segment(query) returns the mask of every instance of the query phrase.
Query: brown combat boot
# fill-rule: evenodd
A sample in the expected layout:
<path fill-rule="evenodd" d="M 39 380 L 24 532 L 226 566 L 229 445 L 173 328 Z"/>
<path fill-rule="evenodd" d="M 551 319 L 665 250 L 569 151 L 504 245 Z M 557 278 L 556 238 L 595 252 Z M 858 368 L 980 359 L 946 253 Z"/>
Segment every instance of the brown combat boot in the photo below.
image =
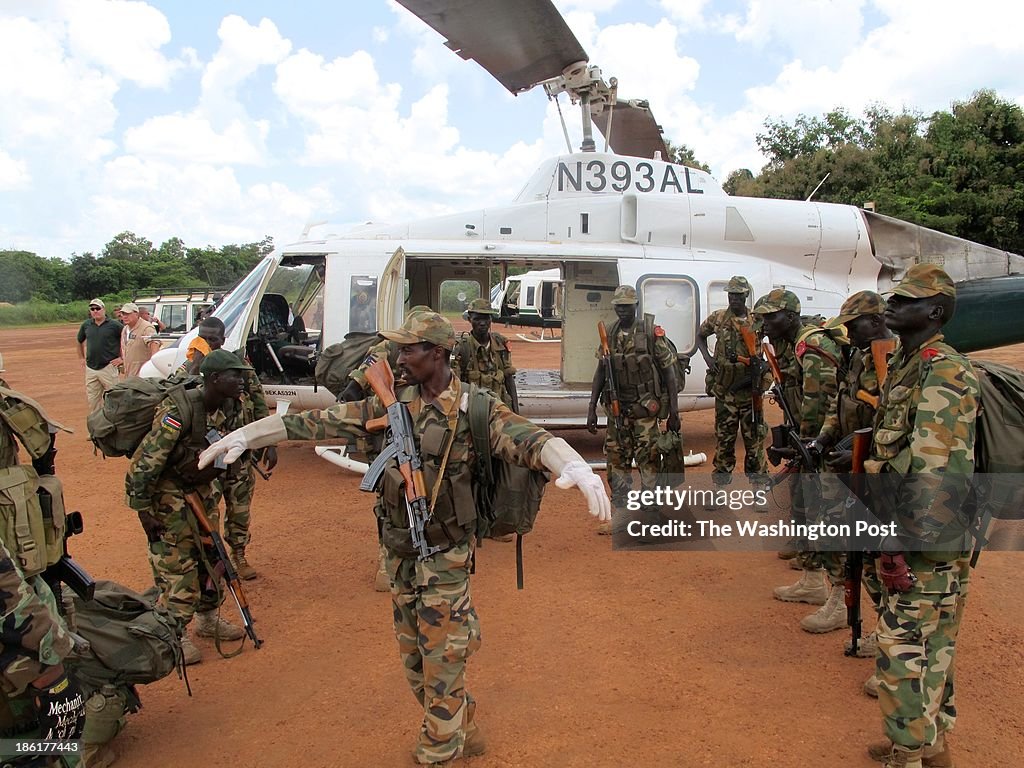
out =
<path fill-rule="evenodd" d="M 865 695 L 877 699 L 879 694 L 878 692 L 881 681 L 876 672 L 875 672 L 865 681 L 862 688 Z"/>
<path fill-rule="evenodd" d="M 921 764 L 923 768 L 955 768 L 949 747 L 944 737 L 941 733 L 937 739 L 935 744 L 923 747 L 921 751 Z M 893 743 L 887 739 L 873 744 L 868 747 L 869 758 L 878 762 L 883 762 L 889 758 L 892 752 Z"/>
<path fill-rule="evenodd" d="M 858 645 L 856 657 L 863 658 L 874 659 L 878 653 L 878 645 L 877 630 L 870 632 L 867 636 L 861 638 Z M 847 639 L 844 645 L 844 653 L 848 653 L 852 645 L 850 639 Z"/>
<path fill-rule="evenodd" d="M 476 723 L 473 723 L 467 732 L 465 738 L 462 756 L 467 758 L 481 755 L 486 752 L 486 740 L 482 731 Z"/>
<path fill-rule="evenodd" d="M 820 634 L 845 628 L 847 624 L 847 614 L 844 597 L 844 585 L 832 585 L 826 602 L 817 611 L 801 620 L 800 624 L 802 629 L 810 633 Z"/>
<path fill-rule="evenodd" d="M 925 768 L 922 759 L 922 748 L 914 748 L 914 749 L 898 746 L 889 741 L 869 745 L 868 754 L 872 759 L 882 763 L 885 768 Z"/>
<path fill-rule="evenodd" d="M 181 642 L 181 648 L 183 656 L 183 661 L 186 666 L 200 663 L 202 659 L 202 655 L 200 651 L 194 644 L 189 634 L 187 632 L 182 635 Z"/>
<path fill-rule="evenodd" d="M 252 580 L 257 578 L 258 574 L 246 560 L 244 549 L 233 549 L 230 556 L 234 567 L 240 579 L 245 580 Z"/>
<path fill-rule="evenodd" d="M 241 640 L 245 635 L 245 631 L 241 628 L 220 617 L 214 609 L 209 611 L 196 613 L 196 634 L 201 637 L 214 638 L 218 636 L 222 640 Z"/>
<path fill-rule="evenodd" d="M 804 570 L 799 581 L 792 585 L 775 588 L 774 595 L 776 599 L 787 602 L 802 602 L 814 605 L 824 605 L 829 597 L 829 589 L 825 586 L 824 570 Z"/>

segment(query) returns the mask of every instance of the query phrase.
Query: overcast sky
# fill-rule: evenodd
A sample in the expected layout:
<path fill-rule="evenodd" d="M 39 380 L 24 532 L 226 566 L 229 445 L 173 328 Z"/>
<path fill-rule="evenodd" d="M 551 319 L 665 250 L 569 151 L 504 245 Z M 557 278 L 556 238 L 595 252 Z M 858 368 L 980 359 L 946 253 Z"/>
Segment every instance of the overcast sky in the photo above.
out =
<path fill-rule="evenodd" d="M 0 249 L 21 248 L 52 257 L 97 250 L 123 229 L 159 242 L 178 235 L 190 246 L 251 242 L 271 234 L 278 243 L 295 240 L 308 222 L 328 219 L 338 227 L 366 221 L 397 221 L 509 201 L 543 158 L 566 151 L 556 112 L 540 90 L 513 97 L 476 64 L 459 59 L 416 17 L 389 0 L 245 1 L 0 0 Z M 982 88 L 994 88 L 1002 97 L 1024 103 L 1024 3 L 1004 0 L 555 0 L 593 62 L 619 81 L 620 97 L 647 98 L 668 139 L 690 145 L 720 180 L 737 167 L 761 168 L 754 137 L 765 118 L 819 114 L 840 105 L 857 114 L 870 102 L 931 112 Z M 572 112 L 570 126 L 578 146 L 578 116 Z"/>

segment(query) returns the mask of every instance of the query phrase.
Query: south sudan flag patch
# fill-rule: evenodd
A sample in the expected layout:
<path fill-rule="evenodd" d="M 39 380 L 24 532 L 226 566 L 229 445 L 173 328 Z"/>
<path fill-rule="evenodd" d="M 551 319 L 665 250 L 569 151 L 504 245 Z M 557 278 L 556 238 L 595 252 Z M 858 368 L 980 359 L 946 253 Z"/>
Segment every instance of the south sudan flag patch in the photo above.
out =
<path fill-rule="evenodd" d="M 169 414 L 164 416 L 161 423 L 163 427 L 177 431 L 181 429 L 182 425 L 180 421 L 174 418 Z"/>

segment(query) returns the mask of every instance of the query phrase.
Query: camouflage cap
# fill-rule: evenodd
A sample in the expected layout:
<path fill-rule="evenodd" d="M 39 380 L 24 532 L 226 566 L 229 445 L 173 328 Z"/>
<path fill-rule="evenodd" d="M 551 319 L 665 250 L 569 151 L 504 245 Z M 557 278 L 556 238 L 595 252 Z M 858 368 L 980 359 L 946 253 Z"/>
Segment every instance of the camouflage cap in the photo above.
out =
<path fill-rule="evenodd" d="M 838 315 L 827 322 L 825 328 L 834 329 L 862 315 L 880 315 L 884 313 L 886 305 L 881 295 L 873 291 L 864 290 L 851 295 L 843 304 Z"/>
<path fill-rule="evenodd" d="M 489 303 L 487 299 L 479 298 L 474 300 L 468 305 L 467 310 L 468 313 L 474 314 L 497 315 L 498 311 L 493 308 Z"/>
<path fill-rule="evenodd" d="M 200 367 L 200 373 L 204 375 L 221 372 L 229 370 L 252 370 L 252 367 L 246 363 L 238 356 L 224 349 L 218 349 L 212 351 L 204 357 Z"/>
<path fill-rule="evenodd" d="M 900 283 L 893 290 L 886 293 L 912 298 L 926 298 L 940 294 L 955 297 L 956 291 L 953 281 L 946 272 L 936 265 L 928 263 L 915 264 L 908 270 Z"/>
<path fill-rule="evenodd" d="M 787 310 L 799 313 L 802 309 L 798 298 L 793 292 L 783 289 L 774 289 L 768 294 L 759 299 L 753 310 L 754 313 L 763 314 L 768 314 L 780 311 Z"/>
<path fill-rule="evenodd" d="M 751 293 L 752 289 L 750 284 L 746 278 L 741 276 L 733 276 L 729 281 L 725 289 L 726 293 L 734 293 L 747 294 Z"/>
<path fill-rule="evenodd" d="M 636 305 L 638 301 L 636 290 L 632 286 L 622 285 L 615 290 L 612 301 L 612 305 Z"/>
<path fill-rule="evenodd" d="M 426 342 L 452 350 L 455 344 L 455 335 L 451 324 L 446 318 L 432 311 L 426 312 L 410 313 L 400 329 L 392 331 L 380 331 L 378 335 L 402 345 Z"/>

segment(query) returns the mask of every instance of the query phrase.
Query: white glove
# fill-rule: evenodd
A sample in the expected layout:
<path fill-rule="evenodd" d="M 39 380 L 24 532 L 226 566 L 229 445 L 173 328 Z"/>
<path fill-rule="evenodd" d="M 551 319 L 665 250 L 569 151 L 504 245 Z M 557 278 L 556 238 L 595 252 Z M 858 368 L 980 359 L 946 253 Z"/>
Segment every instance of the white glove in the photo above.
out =
<path fill-rule="evenodd" d="M 247 425 L 230 433 L 211 445 L 199 454 L 198 468 L 202 469 L 213 463 L 222 455 L 226 464 L 230 464 L 237 460 L 245 450 L 270 446 L 287 439 L 287 431 L 280 416 L 272 415 Z"/>
<path fill-rule="evenodd" d="M 611 513 L 610 502 L 603 482 L 585 461 L 567 463 L 555 482 L 556 486 L 563 489 L 567 489 L 575 486 L 582 492 L 587 501 L 589 512 L 601 521 L 611 521 Z"/>

